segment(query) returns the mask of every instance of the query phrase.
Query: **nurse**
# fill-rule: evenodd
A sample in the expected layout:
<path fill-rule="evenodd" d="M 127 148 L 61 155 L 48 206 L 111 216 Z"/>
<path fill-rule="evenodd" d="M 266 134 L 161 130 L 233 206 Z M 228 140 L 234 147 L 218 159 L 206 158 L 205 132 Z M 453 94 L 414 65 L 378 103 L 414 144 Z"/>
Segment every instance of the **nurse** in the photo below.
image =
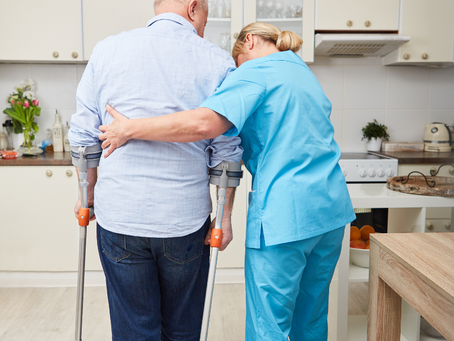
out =
<path fill-rule="evenodd" d="M 280 31 L 277 27 L 263 23 L 254 23 L 243 28 L 235 44 L 232 54 L 238 67 L 199 108 L 159 117 L 129 120 L 108 106 L 108 110 L 115 119 L 111 125 L 100 127 L 104 147 L 106 156 L 130 139 L 140 139 L 173 142 L 188 142 L 211 138 L 223 134 L 229 136 L 240 135 L 244 149 L 243 162 L 253 178 L 249 201 L 246 242 L 245 265 L 247 315 L 246 320 L 246 340 L 267 340 L 271 341 L 302 340 L 318 341 L 327 340 L 327 321 L 329 286 L 340 254 L 345 225 L 354 220 L 355 216 L 342 172 L 338 164 L 340 150 L 333 138 L 334 132 L 330 119 L 331 105 L 314 75 L 296 53 L 302 45 L 302 39 L 291 31 Z"/>

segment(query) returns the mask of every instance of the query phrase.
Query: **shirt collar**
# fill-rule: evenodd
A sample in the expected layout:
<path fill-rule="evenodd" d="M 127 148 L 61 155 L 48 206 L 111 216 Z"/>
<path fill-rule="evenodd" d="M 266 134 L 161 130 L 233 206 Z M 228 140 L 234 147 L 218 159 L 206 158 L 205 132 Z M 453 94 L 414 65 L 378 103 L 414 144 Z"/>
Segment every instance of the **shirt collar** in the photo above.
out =
<path fill-rule="evenodd" d="M 175 22 L 191 30 L 196 34 L 197 34 L 197 32 L 192 24 L 187 21 L 186 19 L 179 15 L 174 13 L 164 13 L 154 17 L 147 23 L 147 27 L 151 26 L 153 24 L 158 21 L 163 20 L 167 20 Z"/>

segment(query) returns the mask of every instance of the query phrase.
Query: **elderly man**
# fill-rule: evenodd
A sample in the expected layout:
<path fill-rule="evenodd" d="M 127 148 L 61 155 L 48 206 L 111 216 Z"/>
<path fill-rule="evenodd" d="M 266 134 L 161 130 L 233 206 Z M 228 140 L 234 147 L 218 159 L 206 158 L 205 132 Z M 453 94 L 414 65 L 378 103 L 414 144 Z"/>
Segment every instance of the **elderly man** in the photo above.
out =
<path fill-rule="evenodd" d="M 106 279 L 111 320 L 113 340 L 199 340 L 209 261 L 209 234 L 211 206 L 207 170 L 224 160 L 238 162 L 242 154 L 239 138 L 221 137 L 210 140 L 204 140 L 192 143 L 167 143 L 132 140 L 117 150 L 108 158 L 101 158 L 98 177 L 95 169 L 89 169 L 88 203 L 94 205 L 97 222 L 98 248 Z M 119 34 L 101 41 L 96 47 L 83 75 L 77 91 L 77 111 L 72 118 L 69 139 L 72 146 L 90 146 L 99 144 L 99 126 L 113 121 L 105 109 L 107 103 L 134 118 L 152 117 L 198 107 L 216 88 L 234 68 L 234 62 L 226 52 L 202 38 L 207 20 L 208 10 L 206 0 L 157 0 L 155 4 L 156 17 L 152 18 L 146 27 Z M 232 239 L 230 217 L 233 199 L 233 188 L 228 191 L 223 221 L 224 240 L 220 250 L 224 249 Z M 76 212 L 80 206 L 80 199 L 75 208 Z"/>

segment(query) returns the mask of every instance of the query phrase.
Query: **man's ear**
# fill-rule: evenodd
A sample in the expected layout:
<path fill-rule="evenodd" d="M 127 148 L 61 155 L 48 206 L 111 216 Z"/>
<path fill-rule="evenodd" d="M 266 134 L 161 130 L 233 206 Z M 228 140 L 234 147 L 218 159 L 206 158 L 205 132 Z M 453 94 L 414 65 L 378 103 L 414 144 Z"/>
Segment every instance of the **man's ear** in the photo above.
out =
<path fill-rule="evenodd" d="M 195 20 L 195 16 L 196 12 L 199 8 L 198 7 L 198 0 L 191 0 L 189 3 L 187 10 L 188 12 L 188 17 L 193 23 Z"/>

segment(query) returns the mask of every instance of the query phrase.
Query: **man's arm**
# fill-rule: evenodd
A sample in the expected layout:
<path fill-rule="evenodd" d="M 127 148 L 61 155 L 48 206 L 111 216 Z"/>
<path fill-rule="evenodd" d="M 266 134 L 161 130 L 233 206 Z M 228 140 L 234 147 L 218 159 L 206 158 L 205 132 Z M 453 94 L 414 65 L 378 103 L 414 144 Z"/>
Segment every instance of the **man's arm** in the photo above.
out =
<path fill-rule="evenodd" d="M 222 221 L 222 241 L 221 245 L 219 249 L 221 251 L 225 250 L 226 248 L 233 239 L 233 231 L 231 223 L 231 214 L 233 209 L 233 205 L 236 187 L 228 187 L 226 190 L 226 204 L 224 205 L 224 209 Z M 211 231 L 215 226 L 216 219 L 214 219 L 211 224 L 210 229 L 206 237 L 205 241 L 205 245 L 210 245 Z M 217 192 L 218 194 L 219 187 L 217 187 Z"/>
<path fill-rule="evenodd" d="M 97 168 L 91 168 L 87 169 L 87 180 L 89 184 L 87 188 L 87 193 L 88 207 L 90 207 L 94 206 L 94 188 L 97 181 Z M 74 212 L 77 219 L 78 218 L 79 212 L 80 207 L 81 209 L 81 199 L 79 195 L 79 198 L 74 208 Z M 79 170 L 77 166 L 76 169 L 79 181 L 80 183 L 79 174 Z M 93 215 L 90 219 L 91 220 L 95 220 L 97 216 Z"/>

